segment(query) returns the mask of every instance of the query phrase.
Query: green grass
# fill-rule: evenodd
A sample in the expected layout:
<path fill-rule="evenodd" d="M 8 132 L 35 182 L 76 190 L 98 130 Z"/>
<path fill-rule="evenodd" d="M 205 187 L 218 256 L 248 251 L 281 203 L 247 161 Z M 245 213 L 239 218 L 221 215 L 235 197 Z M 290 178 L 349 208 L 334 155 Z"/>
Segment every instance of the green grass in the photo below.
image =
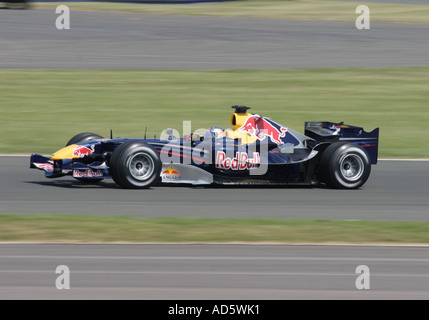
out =
<path fill-rule="evenodd" d="M 0 241 L 5 242 L 98 242 L 179 243 L 321 243 L 392 244 L 429 244 L 429 223 L 405 222 L 388 222 L 309 220 L 273 220 L 251 219 L 215 219 L 193 218 L 137 218 L 113 216 L 47 215 L 14 215 L 0 214 Z"/>
<path fill-rule="evenodd" d="M 0 70 L 0 153 L 35 153 L 50 154 L 63 146 L 74 135 L 80 132 L 91 131 L 107 137 L 111 128 L 115 136 L 130 137 L 143 137 L 146 125 L 148 135 L 159 135 L 162 130 L 171 127 L 182 133 L 182 120 L 192 120 L 192 130 L 217 125 L 228 128 L 232 104 L 242 104 L 252 107 L 251 111 L 270 117 L 291 128 L 303 132 L 304 121 L 328 120 L 363 126 L 368 131 L 380 126 L 380 153 L 381 157 L 414 158 L 429 158 L 429 106 L 429 68 L 425 68 L 343 69 L 238 70 L 216 71 L 155 71 L 133 70 Z"/>
<path fill-rule="evenodd" d="M 371 11 L 371 21 L 413 23 L 429 23 L 429 6 L 425 5 L 387 4 L 360 2 L 347 2 L 312 0 L 289 1 L 283 0 L 248 0 L 216 3 L 188 4 L 152 4 L 118 3 L 107 2 L 103 3 L 79 2 L 64 2 L 46 3 L 40 2 L 35 4 L 35 8 L 45 8 L 53 10 L 60 4 L 66 4 L 73 11 L 93 11 L 116 12 L 151 14 L 170 14 L 239 17 L 311 20 L 334 20 L 354 22 L 358 16 L 355 12 L 357 6 L 361 4 L 368 5 Z"/>

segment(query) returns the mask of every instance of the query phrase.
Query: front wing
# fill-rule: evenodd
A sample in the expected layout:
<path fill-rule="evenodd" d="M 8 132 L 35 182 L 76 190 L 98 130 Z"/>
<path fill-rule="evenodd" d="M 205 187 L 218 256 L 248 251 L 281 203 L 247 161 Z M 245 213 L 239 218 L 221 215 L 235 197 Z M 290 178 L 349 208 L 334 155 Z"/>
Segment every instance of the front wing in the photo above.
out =
<path fill-rule="evenodd" d="M 48 157 L 42 155 L 36 154 L 32 154 L 30 160 L 30 168 L 34 168 L 42 170 L 45 172 L 45 177 L 50 178 L 55 178 L 64 176 L 69 175 L 81 179 L 93 179 L 110 178 L 108 168 L 105 163 L 99 162 L 94 162 L 88 165 L 80 162 L 74 162 L 70 159 L 52 160 Z"/>

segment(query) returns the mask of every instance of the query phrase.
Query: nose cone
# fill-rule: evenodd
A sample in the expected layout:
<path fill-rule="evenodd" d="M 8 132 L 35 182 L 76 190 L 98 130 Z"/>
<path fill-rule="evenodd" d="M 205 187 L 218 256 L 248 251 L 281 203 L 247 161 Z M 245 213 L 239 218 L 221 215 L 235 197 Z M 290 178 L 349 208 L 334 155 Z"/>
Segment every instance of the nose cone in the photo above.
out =
<path fill-rule="evenodd" d="M 69 159 L 77 158 L 79 157 L 73 156 L 74 150 L 77 146 L 78 145 L 73 144 L 59 150 L 52 155 L 50 159 L 52 160 L 56 160 Z"/>

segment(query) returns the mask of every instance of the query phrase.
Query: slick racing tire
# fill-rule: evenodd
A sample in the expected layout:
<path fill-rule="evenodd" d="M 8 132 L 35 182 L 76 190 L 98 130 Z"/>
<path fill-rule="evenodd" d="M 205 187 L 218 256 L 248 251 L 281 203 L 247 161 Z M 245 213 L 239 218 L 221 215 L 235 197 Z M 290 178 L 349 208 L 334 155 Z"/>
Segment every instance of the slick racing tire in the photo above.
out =
<path fill-rule="evenodd" d="M 66 147 L 73 144 L 77 144 L 78 143 L 96 139 L 103 139 L 103 137 L 94 133 L 86 132 L 82 133 L 81 133 L 74 136 L 67 142 Z M 83 182 L 81 183 L 90 184 L 95 184 L 103 180 L 104 179 L 92 178 L 74 178 L 77 180 Z"/>
<path fill-rule="evenodd" d="M 130 141 L 122 144 L 114 150 L 110 159 L 110 174 L 116 184 L 124 188 L 129 188 L 140 189 L 149 188 L 153 183 L 157 181 L 160 176 L 161 168 L 162 167 L 159 155 L 155 148 L 144 142 L 134 141 Z"/>
<path fill-rule="evenodd" d="M 355 189 L 361 187 L 367 180 L 370 174 L 371 168 L 371 163 L 368 153 L 360 146 L 354 143 L 340 142 L 336 142 L 327 147 L 327 149 L 323 152 L 320 163 L 320 167 L 322 179 L 329 187 L 340 189 Z"/>
<path fill-rule="evenodd" d="M 67 142 L 66 147 L 70 145 L 79 143 L 91 140 L 98 139 L 103 139 L 103 137 L 94 133 L 86 132 L 82 133 L 81 133 L 74 136 Z"/>

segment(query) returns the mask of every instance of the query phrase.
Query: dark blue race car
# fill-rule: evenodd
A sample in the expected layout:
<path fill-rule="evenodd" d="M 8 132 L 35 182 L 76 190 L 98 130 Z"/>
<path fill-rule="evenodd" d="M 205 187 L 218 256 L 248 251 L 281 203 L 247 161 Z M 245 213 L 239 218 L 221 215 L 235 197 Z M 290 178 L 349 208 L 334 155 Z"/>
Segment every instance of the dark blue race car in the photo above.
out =
<path fill-rule="evenodd" d="M 107 178 L 112 178 L 117 185 L 126 188 L 147 188 L 157 183 L 204 185 L 211 184 L 234 185 L 312 185 L 325 184 L 332 188 L 353 189 L 361 187 L 368 179 L 372 165 L 377 163 L 379 134 L 378 128 L 368 133 L 360 127 L 325 121 L 318 122 L 314 121 L 306 122 L 304 134 L 283 126 L 268 118 L 248 112 L 248 106 L 233 106 L 234 111 L 231 117 L 232 130 L 213 127 L 203 132 L 195 132 L 179 137 L 174 135 L 172 129 L 165 130 L 160 138 L 113 138 L 107 139 L 93 133 L 81 133 L 70 139 L 66 146 L 48 157 L 36 154 L 31 155 L 30 167 L 44 170 L 46 178 L 54 178 L 68 175 L 87 183 L 95 183 Z"/>

